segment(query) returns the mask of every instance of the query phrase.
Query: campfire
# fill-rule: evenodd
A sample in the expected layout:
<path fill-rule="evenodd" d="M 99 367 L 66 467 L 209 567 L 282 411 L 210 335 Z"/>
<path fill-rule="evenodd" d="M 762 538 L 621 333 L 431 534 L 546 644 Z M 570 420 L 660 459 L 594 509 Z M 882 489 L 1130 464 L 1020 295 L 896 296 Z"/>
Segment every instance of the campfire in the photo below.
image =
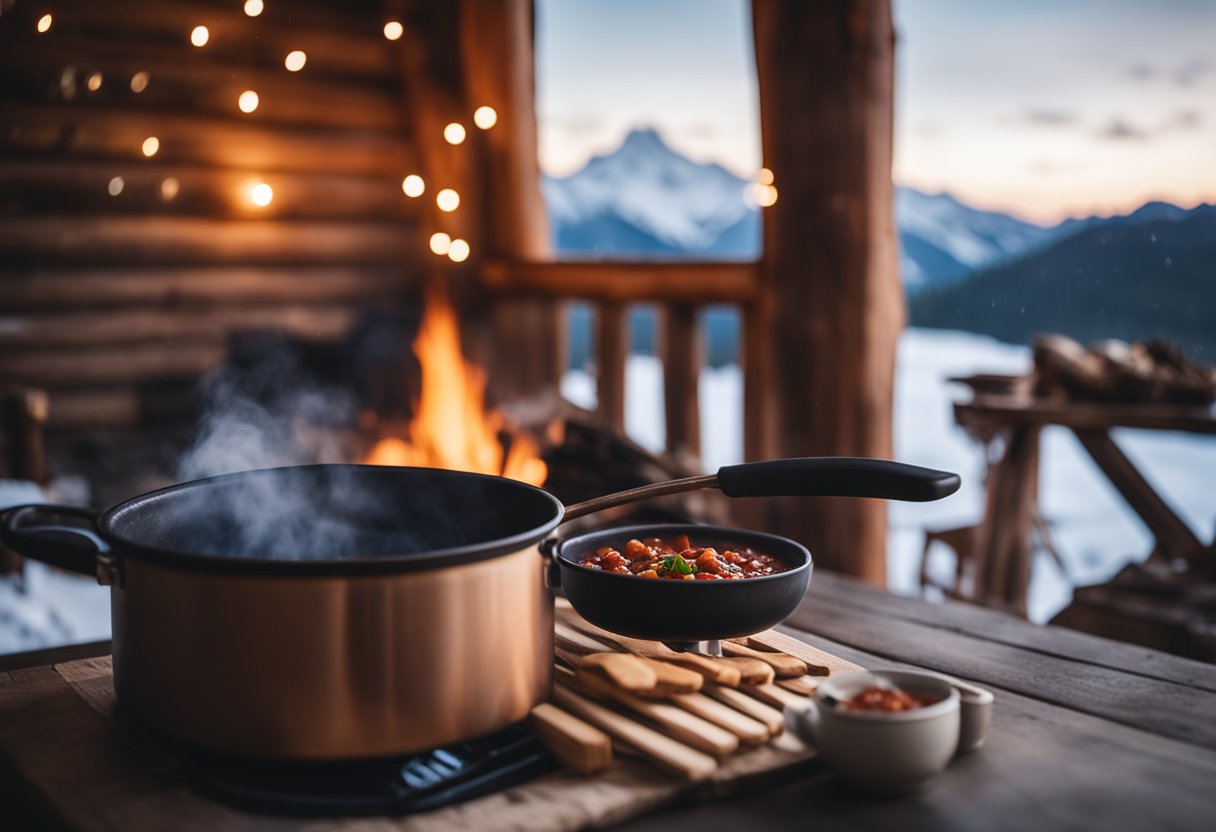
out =
<path fill-rule="evenodd" d="M 485 408 L 486 370 L 466 360 L 461 350 L 459 326 L 456 313 L 442 288 L 433 288 L 428 295 L 425 313 L 412 348 L 421 366 L 421 396 L 414 406 L 414 415 L 401 435 L 382 436 L 364 459 L 368 464 L 433 467 L 504 476 L 539 486 L 546 480 L 547 468 L 536 442 L 522 430 L 510 430 L 501 412 Z"/>

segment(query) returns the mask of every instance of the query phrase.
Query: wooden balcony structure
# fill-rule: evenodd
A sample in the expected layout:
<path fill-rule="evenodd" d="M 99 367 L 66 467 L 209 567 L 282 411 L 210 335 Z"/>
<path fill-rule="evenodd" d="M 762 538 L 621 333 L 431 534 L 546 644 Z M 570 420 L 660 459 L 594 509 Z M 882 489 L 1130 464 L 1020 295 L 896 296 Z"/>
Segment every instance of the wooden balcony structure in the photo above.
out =
<path fill-rule="evenodd" d="M 14 128 L 0 134 L 0 187 L 7 194 L 0 226 L 0 387 L 35 387 L 47 391 L 50 432 L 138 430 L 164 418 L 162 406 L 224 361 L 227 338 L 246 328 L 276 328 L 322 343 L 340 338 L 367 312 L 417 299 L 427 280 L 443 279 L 460 308 L 469 354 L 489 371 L 491 400 L 502 401 L 554 386 L 564 366 L 559 308 L 567 299 L 589 300 L 596 306 L 599 417 L 608 425 L 624 428 L 627 305 L 654 302 L 661 311 L 668 449 L 696 453 L 700 447 L 697 385 L 702 363 L 698 313 L 709 304 L 732 303 L 742 310 L 746 456 L 847 455 L 890 457 L 894 350 L 904 315 L 892 218 L 891 158 L 894 37 L 889 0 L 753 0 L 753 17 L 764 164 L 775 173 L 780 199 L 764 211 L 764 253 L 758 262 L 558 262 L 551 251 L 536 161 L 532 0 L 486 0 L 268 4 L 261 18 L 246 18 L 237 5 L 188 0 L 157 4 L 120 0 L 111 4 L 66 3 L 47 34 L 35 33 L 36 9 L 20 3 L 0 15 L 0 119 Z M 886 518 L 878 501 L 774 502 L 742 506 L 740 520 L 810 542 L 818 564 L 883 583 Z M 454 147 L 443 140 L 443 127 L 485 105 L 495 107 L 499 123 Z M 460 265 L 429 254 L 425 240 L 436 230 L 470 241 L 472 256 Z M 265 177 L 276 197 L 264 210 L 232 197 L 253 177 Z M 399 183 L 407 172 L 424 175 L 425 199 L 403 199 Z M 234 102 L 243 89 L 260 90 L 263 104 L 252 114 L 238 113 Z M 283 73 L 282 54 L 297 48 L 308 52 L 306 72 Z M 444 186 L 461 194 L 459 211 L 440 212 L 432 196 Z M 379 32 L 385 18 L 405 23 L 405 39 L 387 42 Z M 207 24 L 213 41 L 195 50 L 186 39 L 195 24 Z M 139 149 L 147 136 L 159 136 L 160 151 L 146 159 Z"/>

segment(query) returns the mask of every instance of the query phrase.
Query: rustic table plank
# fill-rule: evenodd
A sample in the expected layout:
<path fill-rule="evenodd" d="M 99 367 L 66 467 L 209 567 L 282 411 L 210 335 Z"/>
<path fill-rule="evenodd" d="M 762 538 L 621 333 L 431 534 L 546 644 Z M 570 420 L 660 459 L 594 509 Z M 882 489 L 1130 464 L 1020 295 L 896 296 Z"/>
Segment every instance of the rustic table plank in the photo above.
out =
<path fill-rule="evenodd" d="M 815 572 L 807 604 L 814 604 L 819 597 L 829 596 L 839 604 L 854 604 L 889 619 L 907 620 L 1084 663 L 1111 668 L 1146 677 L 1174 682 L 1216 692 L 1216 665 L 1181 657 L 1140 646 L 1098 637 L 1066 628 L 1035 625 L 1013 615 L 962 602 L 952 601 L 931 604 L 918 599 L 878 591 L 853 579 L 827 572 Z"/>
<path fill-rule="evenodd" d="M 1199 716 L 1216 708 L 1216 696 L 1209 691 L 1099 666 L 1081 663 L 1007 644 L 905 620 L 893 621 L 869 610 L 837 602 L 834 597 L 825 594 L 799 608 L 787 621 L 789 625 L 854 646 L 887 660 L 901 660 L 996 687 L 1204 747 L 1216 749 L 1216 722 Z"/>
<path fill-rule="evenodd" d="M 806 829 L 824 832 L 835 830 L 937 830 L 1116 829 L 1209 829 L 1216 810 L 1210 779 L 1216 772 L 1216 752 L 999 689 L 988 740 L 982 749 L 957 760 L 921 793 L 896 799 L 880 799 L 848 790 L 832 776 L 820 776 L 761 794 L 713 804 L 679 806 L 615 827 L 633 832 L 699 832 Z M 912 666 L 818 636 L 783 627 L 792 635 L 842 658 L 866 665 L 916 669 Z"/>

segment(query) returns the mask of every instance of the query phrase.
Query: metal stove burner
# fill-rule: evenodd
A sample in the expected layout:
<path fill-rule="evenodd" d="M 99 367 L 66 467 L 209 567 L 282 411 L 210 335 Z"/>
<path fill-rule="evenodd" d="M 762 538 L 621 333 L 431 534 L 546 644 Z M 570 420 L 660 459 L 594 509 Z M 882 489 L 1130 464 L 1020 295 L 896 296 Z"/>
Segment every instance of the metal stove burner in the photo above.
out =
<path fill-rule="evenodd" d="M 404 815 L 436 809 L 507 788 L 557 769 L 554 758 L 525 725 L 517 725 L 496 734 L 405 758 L 317 763 L 269 762 L 191 755 L 183 759 L 183 770 L 191 785 L 217 800 L 255 811 L 302 816 L 377 815 Z"/>
<path fill-rule="evenodd" d="M 720 640 L 706 640 L 704 641 L 682 642 L 665 642 L 668 647 L 679 652 L 687 652 L 709 657 L 716 658 L 723 656 L 723 652 Z"/>

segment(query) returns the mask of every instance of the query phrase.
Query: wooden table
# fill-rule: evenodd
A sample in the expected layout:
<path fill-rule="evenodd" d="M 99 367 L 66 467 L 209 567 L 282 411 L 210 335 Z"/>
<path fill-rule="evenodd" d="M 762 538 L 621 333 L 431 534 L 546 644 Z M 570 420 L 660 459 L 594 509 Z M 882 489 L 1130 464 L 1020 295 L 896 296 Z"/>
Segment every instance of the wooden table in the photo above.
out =
<path fill-rule="evenodd" d="M 625 823 L 620 829 L 702 832 L 733 829 L 890 829 L 904 832 L 915 829 L 1210 829 L 1216 815 L 1216 667 L 1056 628 L 1039 628 L 1011 616 L 954 602 L 939 606 L 893 596 L 821 571 L 815 575 L 810 596 L 786 624 L 788 633 L 867 667 L 925 667 L 976 681 L 996 691 L 997 699 L 987 746 L 957 761 L 924 792 L 907 798 L 879 799 L 847 792 L 831 774 L 818 770 L 786 786 L 740 798 L 676 807 Z M 24 797 L 27 810 L 39 806 L 40 794 L 13 773 L 29 760 L 14 753 L 13 731 L 4 724 L 4 688 L 0 686 L 0 759 L 8 773 L 8 794 Z M 98 802 L 147 800 L 152 789 L 111 780 L 84 797 Z M 292 828 L 282 820 L 247 816 L 241 829 L 258 830 Z M 60 737 L 47 736 L 46 743 L 70 757 L 73 749 Z M 386 821 L 361 828 L 391 830 L 396 826 Z M 0 814 L 0 825 L 14 817 Z"/>
<path fill-rule="evenodd" d="M 1055 425 L 1071 429 L 1098 467 L 1155 536 L 1154 558 L 1171 569 L 1175 563 L 1185 563 L 1192 575 L 1211 575 L 1216 557 L 1216 543 L 1204 543 L 1172 509 L 1110 437 L 1111 429 L 1122 428 L 1216 434 L 1216 413 L 1209 407 L 1054 401 L 1019 395 L 984 392 L 966 378 L 953 380 L 971 384 L 976 393 L 972 400 L 954 405 L 955 419 L 976 439 L 987 444 L 1000 437 L 1005 451 L 989 468 L 984 514 L 974 536 L 975 578 L 971 598 L 985 604 L 1015 610 L 1025 616 L 1031 557 L 1031 534 L 1038 518 L 1037 495 L 1040 432 L 1044 426 Z"/>

